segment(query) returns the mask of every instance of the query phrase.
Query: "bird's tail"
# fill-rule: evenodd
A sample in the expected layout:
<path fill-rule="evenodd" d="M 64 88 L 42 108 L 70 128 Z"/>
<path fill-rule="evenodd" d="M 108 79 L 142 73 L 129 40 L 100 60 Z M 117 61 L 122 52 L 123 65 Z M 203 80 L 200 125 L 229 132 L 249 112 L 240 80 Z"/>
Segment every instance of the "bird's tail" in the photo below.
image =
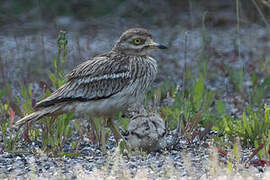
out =
<path fill-rule="evenodd" d="M 15 125 L 17 126 L 21 126 L 26 123 L 31 121 L 35 121 L 40 119 L 41 118 L 45 116 L 50 115 L 58 114 L 61 109 L 63 108 L 63 104 L 61 105 L 57 105 L 46 107 L 30 114 L 17 121 Z"/>

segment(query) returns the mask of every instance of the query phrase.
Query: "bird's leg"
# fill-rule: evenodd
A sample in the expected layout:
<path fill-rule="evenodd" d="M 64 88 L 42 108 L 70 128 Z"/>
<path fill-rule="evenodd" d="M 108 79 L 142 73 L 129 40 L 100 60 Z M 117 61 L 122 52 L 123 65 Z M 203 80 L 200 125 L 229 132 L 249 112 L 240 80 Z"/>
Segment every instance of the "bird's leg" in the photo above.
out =
<path fill-rule="evenodd" d="M 93 140 L 91 141 L 94 143 L 100 142 L 99 139 L 98 134 L 98 130 L 94 122 L 94 120 L 90 115 L 89 119 L 89 123 L 90 127 L 87 128 L 91 130 L 91 132 L 90 132 L 92 137 L 90 137 L 88 138 Z"/>
<path fill-rule="evenodd" d="M 108 119 L 107 123 L 111 130 L 117 143 L 117 145 L 122 136 L 121 135 L 118 130 L 115 126 L 111 118 L 108 118 Z"/>
<path fill-rule="evenodd" d="M 53 116 L 55 115 L 51 116 L 50 125 L 49 123 L 49 128 L 51 128 L 51 127 L 55 122 L 58 116 Z"/>
<path fill-rule="evenodd" d="M 101 120 L 100 129 L 101 133 L 100 131 L 100 138 L 102 147 L 102 151 L 104 155 L 106 151 L 106 147 L 105 140 L 106 142 L 105 137 L 105 127 L 104 129 L 106 121 L 106 120 L 102 118 Z"/>

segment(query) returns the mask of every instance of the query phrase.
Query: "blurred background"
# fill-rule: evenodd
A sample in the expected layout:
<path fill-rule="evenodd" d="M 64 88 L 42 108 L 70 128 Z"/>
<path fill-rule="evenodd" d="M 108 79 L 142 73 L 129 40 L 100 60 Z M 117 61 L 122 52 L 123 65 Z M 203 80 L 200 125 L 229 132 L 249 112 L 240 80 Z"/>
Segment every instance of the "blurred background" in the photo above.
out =
<path fill-rule="evenodd" d="M 260 66 L 260 57 L 268 57 L 270 53 L 270 47 L 268 23 L 270 15 L 269 0 L 240 0 L 238 6 L 235 0 L 218 1 L 214 0 L 98 0 L 0 0 L 0 87 L 11 83 L 15 92 L 22 84 L 36 83 L 40 80 L 48 81 L 48 73 L 53 71 L 52 58 L 57 54 L 57 36 L 60 30 L 66 31 L 68 40 L 68 59 L 65 69 L 66 73 L 83 61 L 97 54 L 109 51 L 124 30 L 134 27 L 141 27 L 149 29 L 153 34 L 155 40 L 170 47 L 167 51 L 157 52 L 153 54 L 159 62 L 161 72 L 156 83 L 166 80 L 180 81 L 183 70 L 184 55 L 189 66 L 196 74 L 199 70 L 198 65 L 202 58 L 202 48 L 209 61 L 209 71 L 219 75 L 209 79 L 213 88 L 223 88 L 224 80 L 230 67 L 242 68 L 243 63 L 247 71 L 256 71 L 260 74 L 269 75 L 269 69 L 261 71 L 261 67 L 265 68 L 265 64 Z"/>

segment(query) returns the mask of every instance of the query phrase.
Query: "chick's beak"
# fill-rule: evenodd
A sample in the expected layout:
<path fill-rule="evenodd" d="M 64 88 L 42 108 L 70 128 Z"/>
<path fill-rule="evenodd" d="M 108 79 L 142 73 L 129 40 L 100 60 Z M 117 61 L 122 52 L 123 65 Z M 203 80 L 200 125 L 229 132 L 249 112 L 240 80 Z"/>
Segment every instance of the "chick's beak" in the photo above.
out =
<path fill-rule="evenodd" d="M 150 48 L 155 49 L 167 49 L 167 47 L 158 43 L 152 41 L 149 45 Z"/>

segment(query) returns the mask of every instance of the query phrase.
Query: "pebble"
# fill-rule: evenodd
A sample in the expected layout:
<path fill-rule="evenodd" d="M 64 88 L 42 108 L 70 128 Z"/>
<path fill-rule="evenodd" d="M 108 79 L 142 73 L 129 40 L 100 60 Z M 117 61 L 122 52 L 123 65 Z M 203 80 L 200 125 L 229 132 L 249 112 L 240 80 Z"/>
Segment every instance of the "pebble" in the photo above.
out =
<path fill-rule="evenodd" d="M 78 171 L 78 166 L 83 173 L 87 174 L 91 173 L 95 169 L 104 170 L 105 166 L 109 172 L 115 164 L 114 156 L 115 146 L 113 147 L 113 143 L 108 143 L 107 147 L 109 152 L 107 155 L 102 155 L 102 152 L 98 146 L 90 144 L 86 141 L 85 141 L 80 150 L 81 156 L 75 157 L 49 157 L 45 155 L 31 154 L 17 154 L 6 152 L 0 155 L 0 178 L 6 178 L 12 174 L 18 177 L 27 177 L 29 174 L 33 173 L 39 176 L 51 177 L 56 175 L 65 177 L 69 176 L 69 179 L 77 179 Z M 126 168 L 132 176 L 136 175 L 139 169 L 145 169 L 149 171 L 149 175 L 153 178 L 159 177 L 169 172 L 167 170 L 173 168 L 170 172 L 171 174 L 177 173 L 183 176 L 188 175 L 187 170 L 184 164 L 185 158 L 181 149 L 175 149 L 170 151 L 152 152 L 147 154 L 145 153 L 132 153 L 127 156 L 125 155 L 121 155 L 122 161 L 125 164 L 119 164 L 120 169 Z M 209 157 L 209 148 L 199 147 L 193 145 L 184 150 L 190 153 L 189 159 L 190 165 L 198 174 L 199 178 L 201 175 L 203 165 L 205 167 Z M 179 146 L 186 146 L 186 144 L 180 144 L 185 141 L 178 141 L 180 142 Z M 252 150 L 245 150 L 244 154 L 248 154 Z"/>

